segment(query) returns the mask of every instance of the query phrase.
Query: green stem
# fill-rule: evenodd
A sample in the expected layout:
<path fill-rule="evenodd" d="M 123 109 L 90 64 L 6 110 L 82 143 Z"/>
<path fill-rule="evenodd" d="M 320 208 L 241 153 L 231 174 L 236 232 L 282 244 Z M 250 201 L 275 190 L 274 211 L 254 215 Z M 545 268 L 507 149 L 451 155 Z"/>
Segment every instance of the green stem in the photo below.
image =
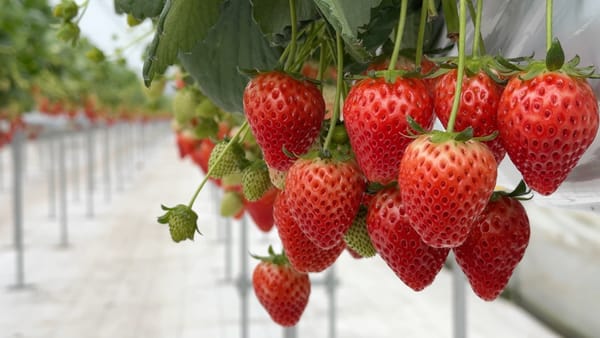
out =
<path fill-rule="evenodd" d="M 402 0 L 401 3 L 400 15 L 398 25 L 396 31 L 396 36 L 394 44 L 394 47 L 388 70 L 394 70 L 396 65 L 399 54 L 404 28 L 406 20 L 407 8 L 408 0 Z"/>
<path fill-rule="evenodd" d="M 337 58 L 337 71 L 336 86 L 336 90 L 333 113 L 330 120 L 330 124 L 328 132 L 323 148 L 326 150 L 330 150 L 329 148 L 332 138 L 335 127 L 340 115 L 340 107 L 341 95 L 343 88 L 343 44 L 341 36 L 339 32 L 336 32 Z"/>
<path fill-rule="evenodd" d="M 466 0 L 460 0 L 459 29 L 458 56 L 458 64 L 456 85 L 453 103 L 451 112 L 448 123 L 446 128 L 448 132 L 453 132 L 460 102 L 460 101 L 465 64 L 465 52 L 466 18 Z"/>
<path fill-rule="evenodd" d="M 322 82 L 324 76 L 326 64 L 326 54 L 325 43 L 321 41 L 320 46 L 319 65 L 318 70 L 317 81 Z"/>
<path fill-rule="evenodd" d="M 552 44 L 552 37 L 553 39 L 552 32 L 552 28 L 553 6 L 553 0 L 546 0 L 546 44 L 547 50 L 549 50 Z"/>
<path fill-rule="evenodd" d="M 442 0 L 442 8 L 444 16 L 444 19 L 446 23 L 447 33 L 448 38 L 455 42 L 459 24 L 458 23 L 458 17 L 456 5 L 456 0 Z"/>
<path fill-rule="evenodd" d="M 483 0 L 477 0 L 477 6 L 475 20 L 474 36 L 473 39 L 472 54 L 475 59 L 482 55 L 481 46 L 481 27 L 482 9 L 483 3 L 482 5 Z"/>
<path fill-rule="evenodd" d="M 291 27 L 291 33 L 290 50 L 288 58 L 286 63 L 285 70 L 289 70 L 295 60 L 296 45 L 297 33 L 297 22 L 295 0 L 289 0 L 290 11 Z"/>
<path fill-rule="evenodd" d="M 420 67 L 423 54 L 423 50 L 425 31 L 427 17 L 428 11 L 428 6 L 429 0 L 423 0 L 421 11 L 417 41 L 415 56 L 415 67 Z"/>
<path fill-rule="evenodd" d="M 438 15 L 438 14 L 435 2 L 434 0 L 429 0 L 427 1 L 428 13 L 429 17 L 437 17 Z"/>
<path fill-rule="evenodd" d="M 195 192 L 192 198 L 188 204 L 188 207 L 191 209 L 197 197 L 210 177 L 216 164 L 220 163 L 225 155 L 233 144 L 238 141 L 239 136 L 246 132 L 244 130 L 248 129 L 249 125 L 247 120 L 246 119 L 239 129 L 229 142 L 220 155 L 216 158 L 215 163 L 212 167 L 209 167 L 208 171 L 198 187 Z"/>
<path fill-rule="evenodd" d="M 83 17 L 89 6 L 89 0 L 87 0 L 78 7 L 82 7 L 83 9 L 81 13 L 77 19 L 76 19 L 74 23 L 76 24 L 80 24 L 79 23 Z"/>

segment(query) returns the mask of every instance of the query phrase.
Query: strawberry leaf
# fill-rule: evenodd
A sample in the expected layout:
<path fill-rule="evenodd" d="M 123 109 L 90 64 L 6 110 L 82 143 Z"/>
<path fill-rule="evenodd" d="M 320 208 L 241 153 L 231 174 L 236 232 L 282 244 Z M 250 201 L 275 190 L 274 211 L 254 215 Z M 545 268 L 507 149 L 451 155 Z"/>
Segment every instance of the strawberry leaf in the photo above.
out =
<path fill-rule="evenodd" d="M 289 5 L 289 1 L 273 0 L 252 0 L 252 15 L 263 33 L 267 36 L 271 36 L 276 34 L 283 33 L 286 26 L 290 26 Z M 307 21 L 316 17 L 316 8 L 311 0 L 296 0 L 296 15 L 298 21 Z"/>
<path fill-rule="evenodd" d="M 159 16 L 165 4 L 165 0 L 115 0 L 114 2 L 115 12 L 119 14 L 125 13 L 130 14 L 137 19 L 153 18 Z"/>
<path fill-rule="evenodd" d="M 167 0 L 159 18 L 154 38 L 149 47 L 149 51 L 143 67 L 143 75 L 146 86 L 149 86 L 155 75 L 163 74 L 167 67 L 175 63 L 178 53 L 189 53 L 194 46 L 205 38 L 208 32 L 214 25 L 219 17 L 220 6 L 224 0 L 206 0 L 202 1 L 190 0 Z"/>

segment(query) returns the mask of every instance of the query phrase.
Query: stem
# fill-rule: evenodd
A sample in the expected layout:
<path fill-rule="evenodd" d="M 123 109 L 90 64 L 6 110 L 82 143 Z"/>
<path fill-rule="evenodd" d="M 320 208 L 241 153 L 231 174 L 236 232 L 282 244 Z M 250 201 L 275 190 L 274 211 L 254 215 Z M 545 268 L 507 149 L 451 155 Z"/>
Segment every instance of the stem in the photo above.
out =
<path fill-rule="evenodd" d="M 477 5 L 475 21 L 474 35 L 473 39 L 472 54 L 474 58 L 478 58 L 482 54 L 480 49 L 481 43 L 480 45 L 481 39 L 481 30 L 482 4 L 483 0 L 477 0 Z"/>
<path fill-rule="evenodd" d="M 325 54 L 326 56 L 325 43 L 321 41 L 320 46 L 319 65 L 318 70 L 317 81 L 322 82 L 325 70 L 326 63 L 325 65 L 325 63 L 326 59 Z"/>
<path fill-rule="evenodd" d="M 407 8 L 408 0 L 402 0 L 401 4 L 400 15 L 398 24 L 396 32 L 396 38 L 394 43 L 394 47 L 388 70 L 394 70 L 396 65 L 399 53 L 405 24 L 406 20 Z"/>
<path fill-rule="evenodd" d="M 466 0 L 460 0 L 459 29 L 458 56 L 458 64 L 456 85 L 452 109 L 449 119 L 447 127 L 447 132 L 453 132 L 455 122 L 460 102 L 463 78 L 464 74 L 465 62 L 465 46 L 466 24 Z"/>
<path fill-rule="evenodd" d="M 339 32 L 336 32 L 337 58 L 337 67 L 336 90 L 333 113 L 331 117 L 329 128 L 323 148 L 328 151 L 332 138 L 334 129 L 337 122 L 339 118 L 340 112 L 340 105 L 341 95 L 343 87 L 343 44 L 341 36 Z"/>
<path fill-rule="evenodd" d="M 438 15 L 438 14 L 435 2 L 434 0 L 429 0 L 427 1 L 428 13 L 429 17 L 437 17 Z"/>
<path fill-rule="evenodd" d="M 79 6 L 83 8 L 83 9 L 81 13 L 77 19 L 75 20 L 75 24 L 79 24 L 79 23 L 83 17 L 89 6 L 89 0 L 87 0 Z"/>
<path fill-rule="evenodd" d="M 288 70 L 294 62 L 295 58 L 296 47 L 297 31 L 297 22 L 295 0 L 289 0 L 290 11 L 291 27 L 291 33 L 290 50 L 288 58 L 286 64 L 285 69 Z"/>
<path fill-rule="evenodd" d="M 239 136 L 247 130 L 249 125 L 246 119 L 239 129 L 229 142 L 222 152 L 216 159 L 215 164 L 221 163 L 223 157 L 234 143 L 238 141 Z M 208 171 L 198 187 L 189 203 L 188 202 L 188 207 L 191 209 L 197 197 L 210 177 L 212 173 L 214 168 L 217 165 L 214 165 L 208 169 Z"/>
<path fill-rule="evenodd" d="M 552 28 L 553 6 L 553 1 L 551 0 L 546 0 L 546 44 L 547 50 L 549 50 L 552 44 L 553 33 L 552 32 Z"/>
<path fill-rule="evenodd" d="M 415 67 L 420 67 L 423 53 L 423 49 L 425 32 L 428 9 L 429 0 L 423 0 L 419 25 L 418 32 L 417 42 L 415 56 Z"/>

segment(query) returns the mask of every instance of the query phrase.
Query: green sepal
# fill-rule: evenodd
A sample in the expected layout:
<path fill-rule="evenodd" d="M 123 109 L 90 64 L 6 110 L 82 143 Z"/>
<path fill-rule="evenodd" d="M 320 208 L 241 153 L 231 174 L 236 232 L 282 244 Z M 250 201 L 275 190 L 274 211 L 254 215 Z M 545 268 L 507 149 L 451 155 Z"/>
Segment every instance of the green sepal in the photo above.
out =
<path fill-rule="evenodd" d="M 281 254 L 276 254 L 273 249 L 271 245 L 269 245 L 268 252 L 268 256 L 261 256 L 253 254 L 250 254 L 251 257 L 255 259 L 259 260 L 263 262 L 266 262 L 281 266 L 290 265 L 289 261 L 286 254 L 284 250 L 282 250 Z"/>
<path fill-rule="evenodd" d="M 565 61 L 564 51 L 558 39 L 555 38 L 547 52 L 545 61 L 546 67 L 549 71 L 555 71 L 561 69 Z"/>
<path fill-rule="evenodd" d="M 490 198 L 490 202 L 494 202 L 498 200 L 503 197 L 508 197 L 513 198 L 519 200 L 529 200 L 533 198 L 533 194 L 531 192 L 531 188 L 530 190 L 522 179 L 516 187 L 512 192 L 500 191 L 494 191 Z"/>

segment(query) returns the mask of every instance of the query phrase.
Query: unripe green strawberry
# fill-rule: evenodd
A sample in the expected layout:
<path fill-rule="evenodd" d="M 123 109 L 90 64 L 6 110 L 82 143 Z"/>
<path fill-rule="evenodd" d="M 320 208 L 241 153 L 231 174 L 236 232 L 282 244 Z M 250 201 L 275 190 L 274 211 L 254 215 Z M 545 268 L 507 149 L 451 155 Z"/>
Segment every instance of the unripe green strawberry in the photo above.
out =
<path fill-rule="evenodd" d="M 197 231 L 197 214 L 192 209 L 185 205 L 180 204 L 172 208 L 161 206 L 163 210 L 167 211 L 163 216 L 158 217 L 158 222 L 162 224 L 168 224 L 170 233 L 173 241 L 178 242 L 188 239 L 193 240 L 195 232 Z"/>
<path fill-rule="evenodd" d="M 266 191 L 272 187 L 267 167 L 265 162 L 261 160 L 262 161 L 257 161 L 243 170 L 242 175 L 242 187 L 245 198 L 249 201 L 256 201 L 260 199 Z"/>
<path fill-rule="evenodd" d="M 272 184 L 280 190 L 284 190 L 287 171 L 282 171 L 275 169 L 271 167 L 268 167 L 269 176 Z"/>
<path fill-rule="evenodd" d="M 189 123 L 191 119 L 195 116 L 195 111 L 197 106 L 201 103 L 202 96 L 198 90 L 192 87 L 186 87 L 176 92 L 173 101 L 173 111 L 175 120 L 181 125 L 185 125 Z"/>
<path fill-rule="evenodd" d="M 226 217 L 231 217 L 236 215 L 242 211 L 244 207 L 243 200 L 239 193 L 235 191 L 226 191 L 223 195 L 221 202 L 220 212 L 221 216 Z"/>
<path fill-rule="evenodd" d="M 63 6 L 61 15 L 62 17 L 65 21 L 69 21 L 76 17 L 78 13 L 79 9 L 78 5 L 73 1 L 65 1 L 67 2 L 63 2 Z"/>
<path fill-rule="evenodd" d="M 207 118 L 216 118 L 214 117 L 220 115 L 221 111 L 220 110 L 211 100 L 207 99 L 205 99 L 200 102 L 196 108 L 195 112 L 197 116 Z"/>
<path fill-rule="evenodd" d="M 80 34 L 80 28 L 75 24 L 71 22 L 64 22 L 60 28 L 57 33 L 57 37 L 61 40 L 65 42 L 71 42 L 75 44 L 79 38 Z"/>
<path fill-rule="evenodd" d="M 223 141 L 216 144 L 211 153 L 209 160 L 209 168 L 210 176 L 214 178 L 219 178 L 241 172 L 240 166 L 243 162 L 245 158 L 244 152 L 240 145 L 236 142 L 230 145 L 229 146 L 229 141 Z"/>
<path fill-rule="evenodd" d="M 351 226 L 345 234 L 344 239 L 348 247 L 358 254 L 363 257 L 371 257 L 375 255 L 376 251 L 369 236 L 366 224 L 367 209 L 365 207 L 361 207 Z"/>

